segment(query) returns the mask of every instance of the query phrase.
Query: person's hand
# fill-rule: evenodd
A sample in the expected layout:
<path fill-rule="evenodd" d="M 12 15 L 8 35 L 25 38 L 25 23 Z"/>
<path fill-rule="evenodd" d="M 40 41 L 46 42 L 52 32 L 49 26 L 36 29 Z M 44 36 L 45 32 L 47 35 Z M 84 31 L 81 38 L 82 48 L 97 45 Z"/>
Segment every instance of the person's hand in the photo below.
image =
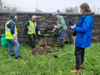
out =
<path fill-rule="evenodd" d="M 54 28 L 58 28 L 58 26 L 54 26 Z"/>
<path fill-rule="evenodd" d="M 74 26 L 76 27 L 76 23 Z"/>
<path fill-rule="evenodd" d="M 28 31 L 31 32 L 31 30 Z"/>
<path fill-rule="evenodd" d="M 56 31 L 54 30 L 53 28 L 52 32 Z"/>
<path fill-rule="evenodd" d="M 76 25 L 72 26 L 71 25 L 71 29 L 75 29 L 73 28 L 76 27 Z"/>

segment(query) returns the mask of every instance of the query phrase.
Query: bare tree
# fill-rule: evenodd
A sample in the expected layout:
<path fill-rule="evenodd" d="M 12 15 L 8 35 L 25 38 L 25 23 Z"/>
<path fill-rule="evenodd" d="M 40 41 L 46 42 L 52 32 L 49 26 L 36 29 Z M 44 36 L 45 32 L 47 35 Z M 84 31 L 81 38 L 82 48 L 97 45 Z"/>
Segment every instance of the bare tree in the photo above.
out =
<path fill-rule="evenodd" d="M 65 13 L 79 13 L 78 10 L 79 12 L 78 6 L 74 6 L 76 7 L 67 7 L 62 11 Z"/>
<path fill-rule="evenodd" d="M 91 8 L 92 12 L 94 12 L 98 14 L 100 14 L 100 8 L 98 7 L 93 7 Z"/>
<path fill-rule="evenodd" d="M 57 13 L 60 13 L 58 14 L 62 13 L 61 10 L 57 10 Z"/>
<path fill-rule="evenodd" d="M 2 11 L 2 1 L 0 0 L 0 11 Z"/>
<path fill-rule="evenodd" d="M 7 5 L 2 1 L 4 0 L 0 0 L 0 11 L 17 11 L 18 9 L 18 7 L 16 6 Z"/>

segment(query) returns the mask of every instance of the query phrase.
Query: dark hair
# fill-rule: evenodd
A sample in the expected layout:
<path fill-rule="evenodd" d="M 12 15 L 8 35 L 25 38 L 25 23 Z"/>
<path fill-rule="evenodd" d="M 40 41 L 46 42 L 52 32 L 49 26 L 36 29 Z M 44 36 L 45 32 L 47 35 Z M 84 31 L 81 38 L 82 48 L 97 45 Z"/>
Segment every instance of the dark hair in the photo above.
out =
<path fill-rule="evenodd" d="M 86 3 L 82 3 L 80 6 L 80 8 L 84 10 L 85 13 L 91 13 L 91 10 L 88 4 Z"/>

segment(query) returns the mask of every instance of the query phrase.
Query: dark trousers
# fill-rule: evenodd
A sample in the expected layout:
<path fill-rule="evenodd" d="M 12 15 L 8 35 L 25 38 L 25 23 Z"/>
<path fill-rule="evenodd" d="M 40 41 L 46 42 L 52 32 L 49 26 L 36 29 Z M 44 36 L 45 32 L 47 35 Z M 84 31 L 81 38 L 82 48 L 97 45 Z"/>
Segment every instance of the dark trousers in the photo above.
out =
<path fill-rule="evenodd" d="M 80 69 L 82 64 L 83 64 L 84 60 L 84 58 L 85 48 L 75 47 L 75 51 L 76 63 L 76 69 Z"/>
<path fill-rule="evenodd" d="M 30 34 L 29 36 L 30 42 L 30 46 L 33 48 L 35 48 L 35 35 L 34 34 Z"/>

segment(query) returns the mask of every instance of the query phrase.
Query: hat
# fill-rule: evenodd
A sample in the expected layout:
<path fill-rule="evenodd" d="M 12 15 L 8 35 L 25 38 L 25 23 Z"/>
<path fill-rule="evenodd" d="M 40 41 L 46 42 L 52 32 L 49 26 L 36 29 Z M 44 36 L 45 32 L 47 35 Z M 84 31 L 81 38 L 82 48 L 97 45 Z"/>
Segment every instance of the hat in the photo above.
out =
<path fill-rule="evenodd" d="M 56 12 L 52 13 L 52 16 L 59 15 L 57 14 L 59 13 Z"/>
<path fill-rule="evenodd" d="M 10 12 L 9 17 L 13 18 L 18 14 L 14 13 L 11 13 Z"/>

